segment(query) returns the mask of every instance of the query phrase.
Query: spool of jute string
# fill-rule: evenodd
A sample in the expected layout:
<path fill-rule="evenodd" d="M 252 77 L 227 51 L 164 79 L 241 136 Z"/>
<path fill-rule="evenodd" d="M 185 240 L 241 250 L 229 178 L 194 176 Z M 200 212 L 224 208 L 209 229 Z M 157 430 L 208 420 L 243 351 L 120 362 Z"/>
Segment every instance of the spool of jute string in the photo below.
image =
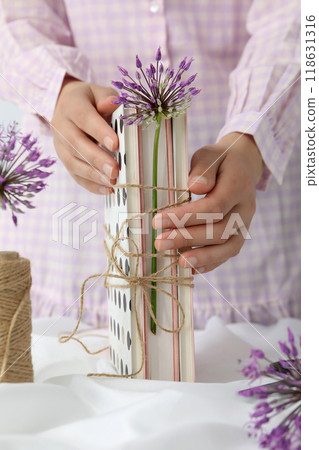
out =
<path fill-rule="evenodd" d="M 91 275 L 84 280 L 81 288 L 80 307 L 80 311 L 77 323 L 70 335 L 66 336 L 59 336 L 59 342 L 65 343 L 71 340 L 77 341 L 85 350 L 88 354 L 97 354 L 109 347 L 107 347 L 92 353 L 81 340 L 76 337 L 81 320 L 84 304 L 84 295 L 87 282 L 93 278 L 104 278 L 104 284 L 105 288 L 109 287 L 116 288 L 130 287 L 133 291 L 132 296 L 132 307 L 134 314 L 137 330 L 137 335 L 140 346 L 141 354 L 141 361 L 139 369 L 128 374 L 90 373 L 87 375 L 89 376 L 127 378 L 139 374 L 143 369 L 145 358 L 145 354 L 141 320 L 137 310 L 137 287 L 142 288 L 147 309 L 155 324 L 163 331 L 169 333 L 179 333 L 184 326 L 185 318 L 185 312 L 178 298 L 173 295 L 171 291 L 158 287 L 157 282 L 169 286 L 167 287 L 176 286 L 193 287 L 193 277 L 181 277 L 166 275 L 165 271 L 178 264 L 178 258 L 173 256 L 169 253 L 142 253 L 133 239 L 127 236 L 123 236 L 123 230 L 129 222 L 147 215 L 159 212 L 171 207 L 176 207 L 181 205 L 190 201 L 190 197 L 184 199 L 179 199 L 175 202 L 167 204 L 163 206 L 138 213 L 127 218 L 120 224 L 119 230 L 114 238 L 105 225 L 104 228 L 106 234 L 112 243 L 110 247 L 104 239 L 104 247 L 108 261 L 106 272 Z M 161 325 L 155 316 L 153 312 L 149 294 L 149 289 L 154 289 L 163 294 L 177 305 L 181 316 L 181 323 L 176 329 L 168 329 Z M 155 272 L 145 276 L 138 275 L 140 263 L 142 258 L 168 258 L 169 262 L 161 269 Z M 120 265 L 116 255 L 117 251 L 127 257 L 135 257 L 136 261 L 131 274 L 127 274 Z M 176 188 L 148 186 L 137 184 L 125 184 L 121 185 L 115 185 L 114 188 L 131 188 L 161 190 L 188 193 L 186 190 Z M 129 241 L 136 251 L 126 251 L 121 245 L 121 241 Z M 111 270 L 111 266 L 115 267 L 116 273 Z M 125 282 L 117 283 L 121 280 Z"/>
<path fill-rule="evenodd" d="M 2 251 L 0 254 L 0 382 L 33 382 L 33 369 L 31 355 L 31 330 L 32 332 L 30 291 L 31 283 L 30 260 L 20 257 L 17 252 L 10 252 Z"/>

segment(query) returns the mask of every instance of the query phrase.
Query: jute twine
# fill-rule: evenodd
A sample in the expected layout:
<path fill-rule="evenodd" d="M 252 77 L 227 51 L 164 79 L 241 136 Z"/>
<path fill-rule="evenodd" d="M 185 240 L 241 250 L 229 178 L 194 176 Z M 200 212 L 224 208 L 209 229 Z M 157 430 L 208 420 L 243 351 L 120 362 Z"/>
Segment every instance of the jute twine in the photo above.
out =
<path fill-rule="evenodd" d="M 0 382 L 33 382 L 33 369 L 31 355 L 31 332 L 32 328 L 31 317 L 31 306 L 30 293 L 31 281 L 30 260 L 19 257 L 19 254 L 15 252 L 6 252 L 0 252 Z"/>
<path fill-rule="evenodd" d="M 89 373 L 88 376 L 127 378 L 139 374 L 143 369 L 145 361 L 145 355 L 144 342 L 142 328 L 142 322 L 137 309 L 137 288 L 141 286 L 148 311 L 154 322 L 162 331 L 169 333 L 179 333 L 184 326 L 185 318 L 185 312 L 178 298 L 172 294 L 171 286 L 182 286 L 193 287 L 193 277 L 184 277 L 170 276 L 165 274 L 166 270 L 178 264 L 178 257 L 174 257 L 169 253 L 142 253 L 133 239 L 123 234 L 123 231 L 128 222 L 169 208 L 179 206 L 190 201 L 189 194 L 187 199 L 179 200 L 161 207 L 138 213 L 126 219 L 122 222 L 115 237 L 108 230 L 104 224 L 105 233 L 113 244 L 109 245 L 104 239 L 104 247 L 107 257 L 108 262 L 106 271 L 102 273 L 94 274 L 86 278 L 83 283 L 81 288 L 80 309 L 78 321 L 76 326 L 71 334 L 67 336 L 61 336 L 59 339 L 61 343 L 65 343 L 70 340 L 74 340 L 81 344 L 88 354 L 96 354 L 105 349 L 92 353 L 81 340 L 75 337 L 79 327 L 84 307 L 84 295 L 86 283 L 93 278 L 104 277 L 104 287 L 123 288 L 132 288 L 132 306 L 134 313 L 141 353 L 141 363 L 139 368 L 131 373 L 125 374 Z M 180 325 L 174 329 L 168 329 L 162 326 L 156 318 L 153 312 L 149 293 L 152 288 L 164 294 L 172 301 L 176 304 L 180 312 L 181 321 Z M 154 273 L 144 276 L 139 276 L 139 268 L 142 263 L 142 258 L 153 258 L 169 258 L 170 261 L 161 269 Z M 179 192 L 186 193 L 185 189 L 181 189 L 165 187 L 156 187 L 137 184 L 121 184 L 113 186 L 116 188 L 127 188 L 150 189 Z M 128 275 L 119 264 L 116 254 L 119 250 L 123 256 L 135 258 L 135 265 L 131 269 Z M 125 250 L 120 243 L 125 240 L 131 242 L 131 247 L 135 248 L 134 252 Z M 158 283 L 168 285 L 169 291 L 158 286 Z M 123 283 L 116 283 L 118 279 L 126 281 Z M 112 266 L 116 268 L 116 273 L 113 273 Z"/>

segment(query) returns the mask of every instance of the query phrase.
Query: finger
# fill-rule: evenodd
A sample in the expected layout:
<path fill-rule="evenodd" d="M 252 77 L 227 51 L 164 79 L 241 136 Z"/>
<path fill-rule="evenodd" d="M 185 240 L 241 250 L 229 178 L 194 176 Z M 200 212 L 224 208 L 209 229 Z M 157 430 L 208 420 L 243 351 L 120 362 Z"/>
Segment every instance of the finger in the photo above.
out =
<path fill-rule="evenodd" d="M 182 267 L 188 267 L 195 268 L 213 265 L 227 261 L 230 258 L 234 257 L 238 255 L 244 243 L 244 237 L 240 232 L 238 235 L 234 235 L 227 241 L 223 244 L 219 245 L 214 245 L 188 250 L 182 254 L 179 258 L 179 265 Z"/>
<path fill-rule="evenodd" d="M 218 263 L 206 266 L 195 268 L 197 269 L 192 269 L 192 274 L 195 275 L 199 275 L 205 273 L 207 273 L 215 269 L 225 263 L 227 261 L 223 261 Z"/>
<path fill-rule="evenodd" d="M 170 208 L 161 213 L 155 215 L 152 221 L 152 226 L 156 229 L 169 229 L 181 228 L 186 226 L 190 226 L 216 222 L 222 220 L 223 214 L 219 205 L 214 205 L 210 198 L 206 197 L 175 208 Z"/>
<path fill-rule="evenodd" d="M 159 235 L 155 241 L 155 248 L 159 251 L 189 247 L 224 244 L 233 234 L 237 234 L 239 228 L 243 226 L 248 228 L 251 219 L 251 215 L 248 209 L 245 205 L 237 205 L 230 213 L 225 216 L 224 220 L 217 223 L 211 223 L 203 225 L 192 226 L 166 231 Z"/>
<path fill-rule="evenodd" d="M 77 175 L 71 173 L 72 178 L 81 186 L 87 190 L 95 194 L 102 195 L 107 195 L 112 193 L 113 189 L 105 186 L 101 186 L 101 185 L 88 180 Z"/>
<path fill-rule="evenodd" d="M 102 94 L 101 97 L 96 100 L 96 107 L 98 112 L 105 117 L 110 117 L 112 114 L 119 106 L 112 103 L 112 102 L 116 100 L 117 98 L 116 94 L 115 94 L 111 96 L 106 96 Z"/>
<path fill-rule="evenodd" d="M 152 224 L 155 229 L 176 228 L 216 222 L 221 220 L 239 203 L 247 201 L 253 206 L 255 197 L 253 185 L 251 186 L 249 180 L 246 180 L 243 175 L 238 174 L 235 167 L 227 167 L 227 170 L 223 170 L 219 173 L 215 187 L 206 195 L 206 197 L 176 208 L 171 208 L 163 212 L 156 215 L 152 220 Z"/>
<path fill-rule="evenodd" d="M 106 175 L 94 167 L 79 159 L 73 156 L 70 156 L 70 161 L 65 164 L 66 168 L 73 174 L 81 177 L 98 184 L 108 187 L 112 187 L 111 185 L 116 183 L 116 179 L 111 179 Z"/>
<path fill-rule="evenodd" d="M 98 142 L 106 147 L 110 151 L 115 151 L 118 147 L 119 143 L 117 134 L 105 120 L 97 111 L 94 105 L 89 103 L 86 101 L 83 105 L 79 104 L 76 114 L 73 115 L 72 119 L 75 125 L 87 134 L 92 137 Z"/>
<path fill-rule="evenodd" d="M 248 229 L 255 210 L 255 203 L 245 202 L 246 203 L 236 205 L 224 218 L 222 213 L 223 220 L 215 221 L 210 217 L 217 217 L 217 214 L 209 213 L 204 215 L 195 213 L 194 215 L 184 215 L 183 224 L 185 226 L 178 228 L 175 226 L 182 223 L 182 219 L 178 224 L 173 215 L 168 216 L 174 223 L 175 227 L 166 227 L 170 230 L 164 232 L 157 236 L 155 243 L 156 248 L 160 251 L 175 248 L 181 248 L 189 246 L 196 246 L 218 244 L 223 243 L 242 226 Z M 206 216 L 205 224 L 202 224 L 203 220 L 193 218 Z M 200 226 L 195 224 L 200 222 Z"/>
<path fill-rule="evenodd" d="M 213 267 L 214 265 L 214 268 L 222 264 L 228 260 L 224 259 L 220 261 L 212 263 L 210 258 L 209 260 L 208 260 L 203 257 L 202 258 L 197 256 L 195 250 L 189 250 L 180 254 L 179 263 L 179 265 L 183 268 L 191 268 L 193 272 L 193 274 L 197 272 L 201 273 L 201 269 L 205 267 Z M 200 256 L 201 252 L 197 252 Z"/>
<path fill-rule="evenodd" d="M 194 153 L 191 162 L 191 168 L 188 180 L 188 187 L 190 191 L 196 194 L 204 194 L 210 192 L 213 188 L 215 184 L 218 168 L 222 161 L 222 158 L 219 158 L 219 154 L 215 153 L 207 147 L 204 147 Z"/>
<path fill-rule="evenodd" d="M 83 132 L 73 125 L 73 128 L 67 130 L 65 134 L 66 138 L 58 136 L 56 144 L 56 148 L 58 155 L 68 170 L 72 171 L 72 160 L 69 156 L 70 154 L 82 160 L 92 167 L 103 173 L 111 179 L 116 179 L 118 175 L 119 171 L 118 163 L 116 161 L 112 156 L 91 141 Z"/>

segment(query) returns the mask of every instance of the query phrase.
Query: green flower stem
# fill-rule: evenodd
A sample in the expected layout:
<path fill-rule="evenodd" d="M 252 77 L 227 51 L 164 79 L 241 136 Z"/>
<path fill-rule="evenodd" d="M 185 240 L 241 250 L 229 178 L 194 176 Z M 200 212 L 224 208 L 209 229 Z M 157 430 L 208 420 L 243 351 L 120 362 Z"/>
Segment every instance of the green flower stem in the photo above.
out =
<path fill-rule="evenodd" d="M 159 113 L 157 116 L 156 130 L 155 132 L 153 154 L 153 187 L 157 187 L 158 161 L 158 152 L 160 131 L 161 131 L 162 114 Z M 156 313 L 157 293 L 156 289 L 152 289 L 151 294 L 151 304 L 154 315 L 156 318 Z M 152 209 L 157 209 L 157 190 L 153 188 L 152 195 Z M 155 243 L 156 235 L 156 230 L 152 227 L 152 254 L 156 253 Z M 157 270 L 157 259 L 154 255 L 152 258 L 152 273 L 155 273 Z M 153 319 L 151 317 L 151 332 L 156 336 L 156 325 Z M 157 212 L 152 212 L 152 216 L 153 218 Z M 156 282 L 152 282 L 152 286 L 156 286 Z"/>

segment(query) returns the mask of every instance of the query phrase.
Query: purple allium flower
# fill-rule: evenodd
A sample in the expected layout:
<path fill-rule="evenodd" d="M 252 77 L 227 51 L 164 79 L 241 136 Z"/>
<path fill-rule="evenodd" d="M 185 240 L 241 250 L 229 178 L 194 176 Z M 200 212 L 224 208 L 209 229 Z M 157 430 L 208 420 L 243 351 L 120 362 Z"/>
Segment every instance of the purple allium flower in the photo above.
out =
<path fill-rule="evenodd" d="M 1 208 L 4 210 L 6 210 L 6 206 L 7 202 L 6 202 L 5 198 L 1 198 L 1 202 L 2 200 L 1 204 Z"/>
<path fill-rule="evenodd" d="M 138 69 L 142 68 L 142 64 L 137 54 L 136 57 L 136 66 Z"/>
<path fill-rule="evenodd" d="M 127 76 L 128 74 L 127 70 L 120 66 L 118 66 L 119 71 L 120 71 L 123 76 Z"/>
<path fill-rule="evenodd" d="M 187 63 L 184 68 L 185 71 L 187 71 L 190 67 L 192 63 L 194 60 L 192 57 Z"/>
<path fill-rule="evenodd" d="M 268 448 L 273 450 L 296 449 L 300 449 L 301 433 L 301 361 L 298 357 L 298 353 L 292 331 L 288 327 L 288 343 L 279 342 L 279 346 L 282 353 L 290 359 L 281 359 L 277 362 L 273 363 L 267 358 L 261 350 L 251 350 L 250 358 L 245 365 L 240 371 L 252 381 L 262 377 L 272 378 L 274 381 L 270 383 L 239 391 L 240 396 L 251 397 L 264 400 L 256 404 L 254 411 L 250 416 L 252 421 L 249 424 L 249 435 L 259 436 L 259 446 L 262 448 Z M 263 425 L 271 421 L 273 417 L 278 415 L 280 414 L 281 422 L 273 430 L 268 433 L 264 432 Z M 261 369 L 260 363 L 263 359 L 265 368 Z M 283 414 L 287 411 L 286 416 Z"/>
<path fill-rule="evenodd" d="M 256 350 L 252 349 L 251 351 L 251 355 L 259 359 L 263 359 L 264 357 L 264 352 L 260 350 Z"/>
<path fill-rule="evenodd" d="M 14 171 L 16 174 L 20 174 L 24 171 L 24 167 L 25 166 L 21 165 L 17 167 Z"/>
<path fill-rule="evenodd" d="M 30 162 L 34 162 L 39 158 L 41 154 L 38 150 L 34 149 L 35 150 L 30 151 L 28 158 L 28 159 Z"/>
<path fill-rule="evenodd" d="M 186 63 L 187 57 L 185 57 L 181 62 L 179 66 L 180 69 L 184 69 Z"/>
<path fill-rule="evenodd" d="M 12 212 L 12 219 L 15 226 L 17 226 L 17 218 Z"/>
<path fill-rule="evenodd" d="M 157 60 L 155 61 L 160 61 L 161 59 L 161 55 L 160 46 L 157 51 L 155 59 Z"/>
<path fill-rule="evenodd" d="M 16 137 L 15 137 L 8 143 L 7 148 L 7 150 L 10 151 L 14 149 L 16 142 Z"/>
<path fill-rule="evenodd" d="M 117 88 L 121 90 L 122 88 L 123 90 L 123 86 L 124 86 L 122 82 L 116 81 L 112 81 L 112 84 Z"/>
<path fill-rule="evenodd" d="M 146 75 L 148 78 L 152 78 L 152 72 L 150 68 L 146 68 L 145 73 L 146 71 Z"/>
<path fill-rule="evenodd" d="M 39 160 L 39 164 L 41 167 L 45 167 L 47 168 L 51 166 L 55 163 L 55 160 L 53 160 L 49 158 L 47 158 Z"/>
<path fill-rule="evenodd" d="M 29 144 L 31 136 L 31 133 L 30 133 L 26 135 L 22 138 L 22 142 L 21 142 L 24 147 L 25 147 Z"/>
<path fill-rule="evenodd" d="M 187 62 L 186 56 L 181 63 L 176 73 L 170 67 L 165 70 L 161 61 L 162 55 L 159 47 L 156 52 L 155 59 L 156 63 L 152 64 L 144 70 L 142 63 L 137 54 L 136 57 L 136 77 L 135 81 L 123 67 L 118 66 L 121 74 L 123 75 L 122 82 L 112 81 L 113 85 L 121 90 L 121 94 L 111 103 L 116 104 L 121 104 L 126 108 L 132 108 L 133 112 L 128 113 L 124 108 L 125 113 L 119 117 L 128 125 L 134 124 L 147 126 L 152 122 L 156 122 L 153 151 L 153 186 L 157 186 L 157 173 L 158 149 L 159 135 L 163 118 L 175 118 L 186 111 L 190 105 L 192 98 L 200 91 L 193 88 L 187 88 L 196 79 L 196 74 L 190 77 L 187 81 L 179 83 L 184 72 L 188 70 L 193 60 L 191 59 Z M 156 315 L 156 289 L 151 289 L 151 304 L 154 315 Z M 152 199 L 152 204 L 155 211 L 157 207 L 157 193 L 155 189 Z M 156 272 L 157 263 L 156 257 L 152 256 L 152 270 Z M 151 318 L 151 331 L 156 334 L 156 323 Z M 156 235 L 152 234 L 152 247 L 156 253 L 154 243 Z"/>
<path fill-rule="evenodd" d="M 120 95 L 113 101 L 113 104 L 123 104 L 125 108 L 134 108 L 134 112 L 130 114 L 126 114 L 122 117 L 126 125 L 137 124 L 142 124 L 147 127 L 152 121 L 157 122 L 159 115 L 168 118 L 174 118 L 185 112 L 190 105 L 192 98 L 201 91 L 190 86 L 195 79 L 197 74 L 194 74 L 185 81 L 180 82 L 183 73 L 189 69 L 193 61 L 193 57 L 188 60 L 186 56 L 180 64 L 177 71 L 168 67 L 165 70 L 161 60 L 162 56 L 159 46 L 155 56 L 155 64 L 151 64 L 144 69 L 141 61 L 136 54 L 136 64 L 137 70 L 135 76 L 135 80 L 130 76 L 127 70 L 120 66 L 117 67 L 123 76 L 122 81 L 112 81 L 112 84 L 121 91 Z"/>
<path fill-rule="evenodd" d="M 39 149 L 33 146 L 37 143 L 37 138 L 32 138 L 31 134 L 24 135 L 18 130 L 16 122 L 5 128 L 0 126 L 0 208 L 5 209 L 10 208 L 12 212 L 12 220 L 16 226 L 18 222 L 17 213 L 25 213 L 20 207 L 25 207 L 30 209 L 34 207 L 28 199 L 33 197 L 37 193 L 44 189 L 45 185 L 42 180 L 52 174 L 41 169 L 50 167 L 56 161 L 52 158 L 44 158 L 39 160 L 41 153 Z"/>

